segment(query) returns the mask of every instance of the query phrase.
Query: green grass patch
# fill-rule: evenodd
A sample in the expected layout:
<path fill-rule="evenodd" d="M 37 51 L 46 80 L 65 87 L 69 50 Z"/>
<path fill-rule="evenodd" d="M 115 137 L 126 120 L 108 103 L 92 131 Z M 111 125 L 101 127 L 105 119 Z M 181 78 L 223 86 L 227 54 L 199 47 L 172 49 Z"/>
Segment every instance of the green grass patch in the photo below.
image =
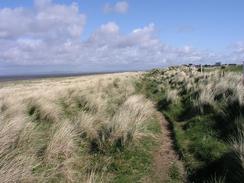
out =
<path fill-rule="evenodd" d="M 139 145 L 134 144 L 129 147 L 124 151 L 120 153 L 112 154 L 114 155 L 113 157 L 114 161 L 109 168 L 110 172 L 114 174 L 115 174 L 114 180 L 112 182 L 116 183 L 129 182 L 138 182 L 142 181 L 144 177 L 149 177 L 152 172 L 153 153 L 159 146 L 159 141 L 156 139 L 152 137 L 147 137 L 143 139 L 137 144 Z M 154 119 L 152 119 L 147 127 L 147 130 L 154 133 L 155 137 L 161 133 L 161 128 L 158 120 Z"/>
<path fill-rule="evenodd" d="M 208 110 L 204 110 L 204 112 L 200 112 L 194 105 L 194 99 L 195 101 L 199 93 L 193 92 L 187 92 L 185 86 L 184 82 L 172 82 L 174 76 L 168 78 L 169 82 L 164 80 L 157 79 L 164 73 L 159 70 L 154 70 L 151 72 L 144 75 L 144 77 L 137 86 L 138 91 L 143 93 L 148 97 L 156 102 L 158 107 L 158 110 L 162 112 L 170 123 L 172 127 L 173 135 L 175 142 L 175 147 L 183 160 L 186 168 L 189 179 L 193 182 L 203 182 L 207 180 L 208 176 L 213 176 L 218 169 L 225 170 L 229 169 L 228 164 L 221 168 L 222 164 L 221 161 L 230 150 L 229 144 L 225 142 L 221 136 L 222 128 L 219 128 L 220 121 L 216 119 L 217 111 L 214 109 Z M 178 88 L 179 94 L 179 102 L 167 102 L 164 88 Z M 222 69 L 222 70 L 228 72 L 237 72 L 241 71 L 241 66 L 230 66 Z M 177 180 L 177 172 L 173 166 L 171 171 L 172 181 Z M 216 166 L 215 169 L 210 169 L 211 166 Z M 160 84 L 163 88 L 159 88 Z"/>
<path fill-rule="evenodd" d="M 171 166 L 168 173 L 169 177 L 169 180 L 166 181 L 166 183 L 180 183 L 182 182 L 182 178 L 178 167 L 175 163 L 175 161 Z"/>
<path fill-rule="evenodd" d="M 149 177 L 153 179 L 152 173 L 153 154 L 159 146 L 159 139 L 156 137 L 159 136 L 161 132 L 161 127 L 158 120 L 154 118 L 149 121 L 146 131 L 147 130 L 154 133 L 155 137 L 145 137 L 135 144 L 131 144 L 127 147 L 120 151 L 108 151 L 103 154 L 96 154 L 90 155 L 91 162 L 93 162 L 92 167 L 96 166 L 98 171 L 104 172 L 108 175 L 112 175 L 110 181 L 114 183 L 135 182 L 141 182 L 145 177 Z M 102 166 L 97 167 L 98 162 Z"/>

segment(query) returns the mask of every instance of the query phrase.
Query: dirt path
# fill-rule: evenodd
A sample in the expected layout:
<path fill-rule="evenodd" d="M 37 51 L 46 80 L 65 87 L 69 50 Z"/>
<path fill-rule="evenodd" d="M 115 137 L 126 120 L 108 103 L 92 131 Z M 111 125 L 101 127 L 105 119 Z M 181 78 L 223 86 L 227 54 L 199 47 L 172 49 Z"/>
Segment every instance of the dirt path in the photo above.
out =
<path fill-rule="evenodd" d="M 172 134 L 169 123 L 160 112 L 157 112 L 158 119 L 160 120 L 162 131 L 162 133 L 160 141 L 160 148 L 155 152 L 154 157 L 154 175 L 156 179 L 157 182 L 180 182 L 184 182 L 184 168 L 182 163 L 179 159 L 179 158 L 174 149 Z M 179 181 L 175 181 L 179 179 L 181 180 Z"/>

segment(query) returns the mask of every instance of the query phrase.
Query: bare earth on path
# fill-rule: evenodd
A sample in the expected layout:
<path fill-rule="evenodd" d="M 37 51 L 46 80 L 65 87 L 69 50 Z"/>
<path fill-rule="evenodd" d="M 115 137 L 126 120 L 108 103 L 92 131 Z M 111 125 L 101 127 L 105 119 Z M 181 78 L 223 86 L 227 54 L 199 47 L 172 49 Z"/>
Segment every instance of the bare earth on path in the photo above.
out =
<path fill-rule="evenodd" d="M 154 157 L 154 166 L 153 164 L 154 169 L 154 173 L 155 181 L 160 182 L 170 182 L 170 170 L 174 168 L 173 167 L 177 169 L 180 178 L 181 177 L 182 178 L 182 182 L 184 182 L 184 168 L 183 163 L 179 160 L 179 156 L 177 154 L 174 149 L 174 144 L 172 136 L 172 131 L 170 128 L 170 124 L 164 117 L 160 112 L 156 112 L 161 125 L 162 133 L 160 140 L 160 148 L 155 152 Z"/>

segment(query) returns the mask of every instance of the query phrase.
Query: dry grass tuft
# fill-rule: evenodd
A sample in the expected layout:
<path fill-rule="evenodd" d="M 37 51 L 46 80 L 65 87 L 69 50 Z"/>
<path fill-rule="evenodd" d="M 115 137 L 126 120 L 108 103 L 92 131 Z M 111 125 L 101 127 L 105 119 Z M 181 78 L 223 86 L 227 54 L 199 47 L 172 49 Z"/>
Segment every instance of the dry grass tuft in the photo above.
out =
<path fill-rule="evenodd" d="M 59 110 L 59 106 L 58 106 L 55 104 L 42 98 L 40 99 L 31 98 L 28 102 L 28 113 L 33 119 L 34 120 L 41 122 L 41 121 L 52 122 L 57 122 L 59 121 L 59 117 L 60 113 Z"/>
<path fill-rule="evenodd" d="M 74 127 L 71 125 L 69 121 L 65 121 L 60 124 L 60 125 L 56 127 L 57 129 L 48 145 L 46 152 L 46 156 L 45 156 L 47 161 L 51 161 L 55 159 L 66 159 L 70 158 L 75 151 L 75 144 L 74 140 L 76 139 L 76 135 Z"/>
<path fill-rule="evenodd" d="M 32 165 L 33 161 L 32 157 L 26 156 L 16 155 L 12 160 L 7 163 L 8 162 L 1 162 L 0 165 L 0 181 L 1 183 L 18 182 L 31 182 L 35 179 L 34 178 L 32 174 Z"/>
<path fill-rule="evenodd" d="M 167 90 L 166 93 L 166 100 L 169 102 L 177 103 L 179 99 L 178 95 L 178 91 L 175 89 L 171 89 L 173 90 Z"/>
<path fill-rule="evenodd" d="M 148 135 L 146 128 L 149 119 L 153 112 L 153 104 L 141 96 L 132 95 L 135 91 L 133 83 L 133 79 L 139 76 L 134 73 L 119 74 L 95 76 L 77 77 L 73 78 L 40 80 L 30 81 L 26 83 L 8 84 L 1 86 L 0 93 L 0 182 L 81 182 L 102 182 L 104 171 L 106 163 L 98 168 L 93 167 L 92 157 L 94 156 L 94 149 L 101 151 L 105 154 L 109 152 L 121 139 L 122 148 L 127 148 L 129 144 L 135 143 L 143 137 Z M 109 181 L 109 174 L 105 179 Z"/>
<path fill-rule="evenodd" d="M 5 153 L 11 152 L 16 145 L 17 141 L 21 131 L 24 127 L 25 117 L 22 115 L 18 115 L 14 118 L 9 119 L 5 119 L 2 117 L 0 133 L 0 158 L 7 154 Z"/>
<path fill-rule="evenodd" d="M 122 145 L 126 145 L 127 143 L 132 142 L 138 140 L 146 135 L 148 135 L 145 128 L 146 126 L 145 124 L 150 117 L 152 117 L 152 115 L 154 111 L 153 104 L 148 100 L 143 97 L 145 96 L 139 95 L 134 95 L 130 97 L 129 97 L 125 102 L 115 114 L 111 120 L 111 123 L 108 124 L 112 132 L 112 139 L 115 143 L 119 140 L 121 140 Z"/>

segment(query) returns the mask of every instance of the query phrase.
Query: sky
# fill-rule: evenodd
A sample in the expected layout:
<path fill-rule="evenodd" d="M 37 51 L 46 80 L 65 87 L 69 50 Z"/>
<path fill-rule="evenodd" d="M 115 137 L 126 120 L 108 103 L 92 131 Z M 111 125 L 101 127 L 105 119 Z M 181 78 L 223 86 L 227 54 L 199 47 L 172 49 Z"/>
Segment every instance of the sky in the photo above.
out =
<path fill-rule="evenodd" d="M 191 63 L 196 64 L 208 64 L 217 62 L 228 63 L 241 63 L 244 59 L 244 0 L 206 0 L 202 1 L 192 0 L 129 0 L 125 1 L 111 0 L 24 0 L 0 0 L 0 75 L 8 75 L 54 73 L 67 73 L 113 71 L 134 70 L 143 70 L 158 67 Z"/>

